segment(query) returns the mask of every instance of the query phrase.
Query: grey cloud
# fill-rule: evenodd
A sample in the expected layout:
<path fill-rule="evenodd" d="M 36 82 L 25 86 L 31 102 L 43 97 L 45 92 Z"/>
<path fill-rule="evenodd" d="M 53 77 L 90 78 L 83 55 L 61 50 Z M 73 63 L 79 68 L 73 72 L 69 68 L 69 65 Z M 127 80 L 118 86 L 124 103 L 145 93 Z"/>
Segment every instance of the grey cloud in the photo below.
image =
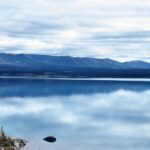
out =
<path fill-rule="evenodd" d="M 56 33 L 60 31 L 69 28 L 67 27 L 62 23 L 57 21 L 58 20 L 53 20 L 50 18 L 46 20 L 42 19 L 44 20 L 40 19 L 42 20 L 35 19 L 31 20 L 27 21 L 29 20 L 24 19 L 20 22 L 17 22 L 13 25 L 11 27 L 9 26 L 6 28 L 2 28 L 1 31 L 2 35 L 7 35 L 13 37 L 25 37 L 29 38 L 36 37 L 40 37 L 50 34 L 58 34 Z"/>
<path fill-rule="evenodd" d="M 135 2 L 129 1 L 129 4 L 123 0 L 121 4 L 121 1 L 115 0 L 113 4 L 110 0 L 107 0 L 106 2 L 99 0 L 94 0 L 91 4 L 91 1 L 79 0 L 74 1 L 66 0 L 61 1 L 59 0 L 54 0 L 50 1 L 48 0 L 40 1 L 32 0 L 32 4 L 29 0 L 24 0 L 21 2 L 17 0 L 11 1 L 9 0 L 1 2 L 0 11 L 1 15 L 0 22 L 0 33 L 4 41 L 0 45 L 0 52 L 12 52 L 29 53 L 30 50 L 33 53 L 43 53 L 51 55 L 62 55 L 64 54 L 74 56 L 91 56 L 115 58 L 122 56 L 126 58 L 139 59 L 143 59 L 147 56 L 146 53 L 149 55 L 149 37 L 150 32 L 148 28 L 148 24 L 150 23 L 149 16 L 149 2 L 139 0 Z M 25 38 L 29 41 L 37 40 L 45 46 L 37 47 L 32 47 L 32 41 L 28 46 L 28 43 L 19 43 L 20 39 L 24 40 Z M 14 45 L 8 44 L 6 37 L 11 39 L 7 40 L 13 41 L 13 39 L 18 40 Z M 71 30 L 75 32 L 73 33 L 66 34 L 65 31 L 71 31 Z M 136 56 L 132 56 L 133 52 L 137 53 Z M 77 37 L 73 35 L 77 32 Z M 137 52 L 140 48 L 142 52 Z M 65 38 L 68 36 L 67 40 Z"/>
<path fill-rule="evenodd" d="M 130 32 L 116 32 L 112 33 L 102 32 L 96 33 L 89 35 L 89 39 L 98 40 L 140 40 L 150 38 L 150 31 L 132 31 Z"/>

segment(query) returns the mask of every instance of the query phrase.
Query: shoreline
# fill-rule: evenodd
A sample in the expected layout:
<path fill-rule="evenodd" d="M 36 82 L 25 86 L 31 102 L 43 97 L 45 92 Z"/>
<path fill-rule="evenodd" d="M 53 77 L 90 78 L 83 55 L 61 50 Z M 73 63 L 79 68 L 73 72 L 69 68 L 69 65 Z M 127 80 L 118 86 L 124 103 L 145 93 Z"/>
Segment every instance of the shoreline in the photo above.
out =
<path fill-rule="evenodd" d="M 0 76 L 0 79 L 22 79 L 37 80 L 66 80 L 70 81 L 68 80 L 73 81 L 118 81 L 127 82 L 125 81 L 130 82 L 150 82 L 150 78 L 85 78 L 87 77 L 81 78 L 73 78 L 67 77 L 69 78 L 65 77 L 54 77 L 56 78 L 52 77 L 43 77 L 37 76 L 33 77 L 29 76 Z"/>

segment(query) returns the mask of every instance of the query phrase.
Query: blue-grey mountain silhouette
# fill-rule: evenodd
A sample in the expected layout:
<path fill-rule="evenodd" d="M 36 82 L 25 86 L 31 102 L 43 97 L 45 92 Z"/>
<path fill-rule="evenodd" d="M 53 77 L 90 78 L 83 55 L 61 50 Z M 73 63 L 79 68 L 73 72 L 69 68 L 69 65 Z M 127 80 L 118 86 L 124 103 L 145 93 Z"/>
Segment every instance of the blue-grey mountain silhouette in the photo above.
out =
<path fill-rule="evenodd" d="M 106 58 L 107 59 L 87 58 L 81 57 L 59 56 L 40 55 L 26 54 L 7 54 L 1 53 L 0 56 L 0 76 L 35 76 L 52 77 L 56 78 L 57 77 L 79 77 L 77 78 L 88 77 L 134 77 L 132 78 L 141 77 L 150 77 L 150 63 L 138 60 L 137 61 L 123 62 L 124 63 L 119 62 Z"/>

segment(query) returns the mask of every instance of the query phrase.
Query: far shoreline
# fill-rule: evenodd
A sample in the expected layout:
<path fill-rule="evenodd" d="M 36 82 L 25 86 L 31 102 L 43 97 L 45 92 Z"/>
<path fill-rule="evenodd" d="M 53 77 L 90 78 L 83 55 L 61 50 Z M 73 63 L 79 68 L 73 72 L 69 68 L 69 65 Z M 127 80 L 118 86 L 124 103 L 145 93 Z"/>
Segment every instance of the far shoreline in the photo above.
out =
<path fill-rule="evenodd" d="M 150 82 L 150 78 L 101 78 L 103 77 L 97 78 L 92 78 L 84 77 L 80 78 L 80 77 L 75 78 L 67 77 L 52 77 L 36 76 L 0 76 L 0 79 L 22 79 L 37 80 L 65 80 L 70 81 L 68 80 L 73 81 L 114 81 L 129 82 Z"/>

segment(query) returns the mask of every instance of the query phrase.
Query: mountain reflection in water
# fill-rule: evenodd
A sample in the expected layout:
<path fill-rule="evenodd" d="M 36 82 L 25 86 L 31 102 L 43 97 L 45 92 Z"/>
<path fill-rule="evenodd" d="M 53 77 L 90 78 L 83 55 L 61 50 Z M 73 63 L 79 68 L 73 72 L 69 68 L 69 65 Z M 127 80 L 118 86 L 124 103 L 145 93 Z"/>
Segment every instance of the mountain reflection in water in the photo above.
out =
<path fill-rule="evenodd" d="M 147 150 L 150 146 L 150 94 L 150 82 L 134 82 L 100 81 L 85 81 L 41 80 L 10 79 L 9 79 L 0 79 L 0 122 L 2 126 L 4 126 L 9 135 L 11 135 L 29 140 L 30 142 L 26 148 L 27 149 L 37 150 L 39 146 L 44 150 L 52 149 L 55 150 L 64 150 L 68 149 L 73 150 L 100 150 L 98 149 L 107 150 Z M 50 135 L 56 136 L 58 140 L 55 144 L 50 144 L 43 141 L 42 138 Z"/>

